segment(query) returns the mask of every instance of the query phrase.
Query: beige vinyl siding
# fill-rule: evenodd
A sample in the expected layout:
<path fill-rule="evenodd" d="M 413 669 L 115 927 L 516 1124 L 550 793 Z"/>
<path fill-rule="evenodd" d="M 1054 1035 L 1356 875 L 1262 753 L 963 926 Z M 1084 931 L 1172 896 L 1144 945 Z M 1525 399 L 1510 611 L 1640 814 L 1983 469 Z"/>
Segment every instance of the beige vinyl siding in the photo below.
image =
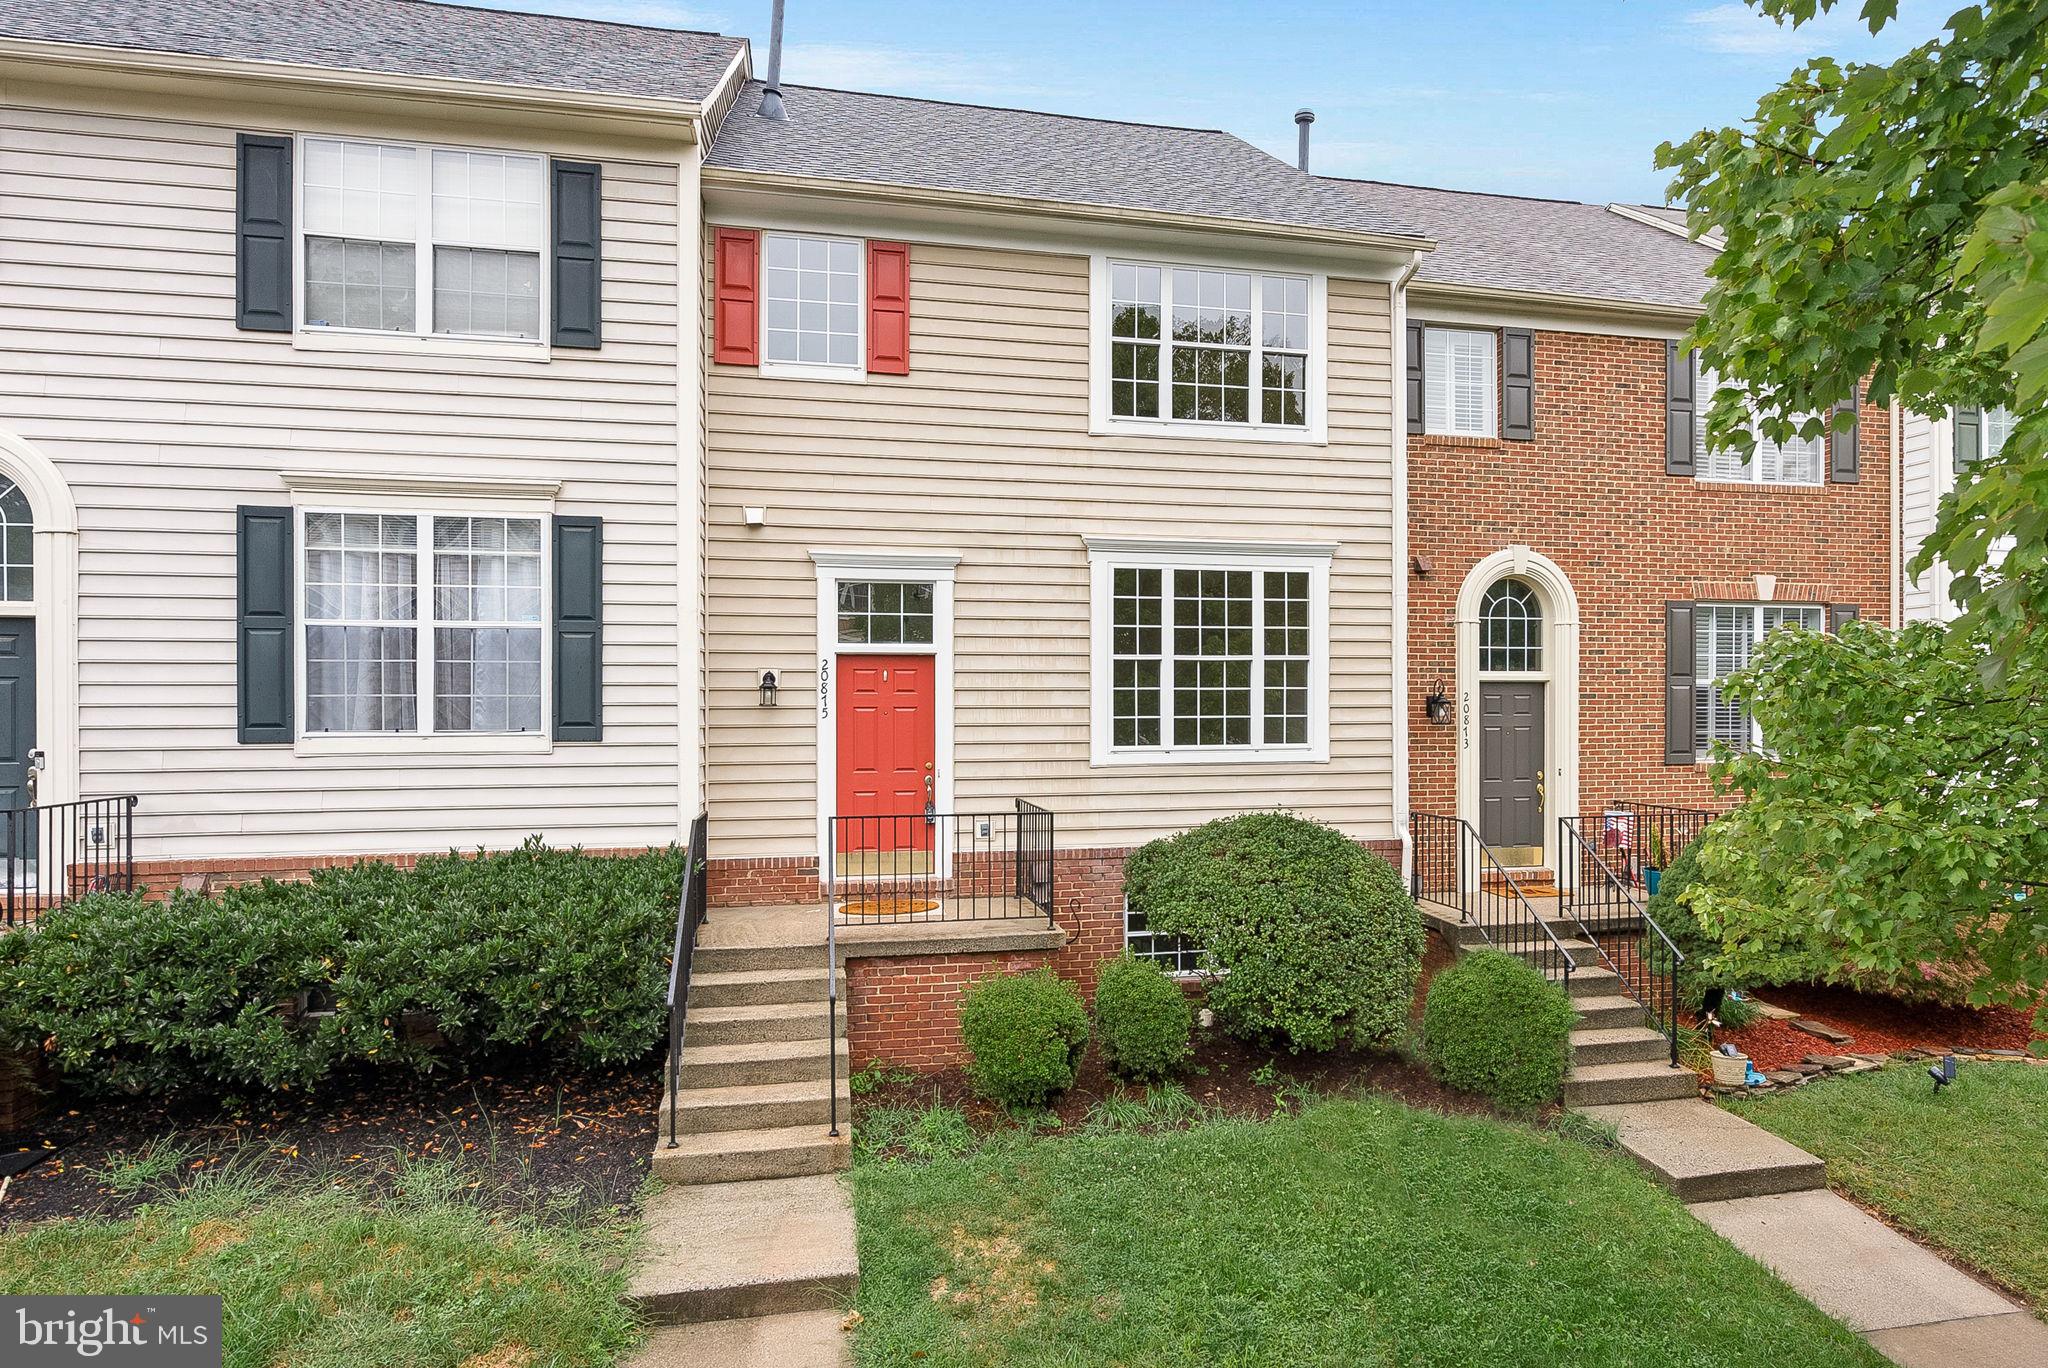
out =
<path fill-rule="evenodd" d="M 1393 836 L 1391 351 L 1389 293 L 1385 284 L 1333 278 L 1329 286 L 1329 444 L 1089 435 L 1089 263 L 1086 256 L 911 243 L 911 374 L 852 385 L 763 376 L 751 369 L 713 366 L 707 373 L 709 568 L 708 781 L 715 847 L 724 857 L 806 855 L 816 850 L 818 635 L 813 547 L 957 551 L 954 800 L 961 811 L 1000 809 L 1022 796 L 1054 809 L 1062 848 L 1122 847 L 1226 813 L 1281 804 L 1333 822 L 1363 839 Z M 1330 762 L 1089 766 L 1089 568 L 1083 535 L 1341 544 L 1330 571 Z M 781 673 L 781 705 L 759 707 L 755 681 L 764 667 Z M 744 528 L 741 506 L 766 505 L 767 527 Z"/>
<path fill-rule="evenodd" d="M 1954 485 L 1951 467 L 1953 434 L 1947 419 L 1937 421 L 1909 411 L 1903 416 L 1901 477 L 1903 560 L 1908 567 L 1934 528 L 1939 500 Z M 1905 572 L 1903 609 L 1906 620 L 1945 619 L 1953 612 L 1947 596 L 1947 566 L 1937 564 L 1915 580 L 1909 567 Z"/>
<path fill-rule="evenodd" d="M 80 789 L 87 794 L 138 793 L 138 858 L 390 852 L 514 844 L 530 833 L 597 846 L 663 844 L 677 835 L 676 533 L 677 171 L 673 161 L 608 158 L 604 164 L 604 348 L 535 362 L 502 355 L 420 355 L 398 342 L 344 351 L 300 349 L 287 334 L 240 333 L 234 326 L 234 122 L 62 106 L 15 93 L 0 115 L 0 422 L 56 461 L 80 505 Z M 606 518 L 605 742 L 556 745 L 550 753 L 394 738 L 376 754 L 316 755 L 235 741 L 235 506 L 288 504 L 284 470 L 558 479 L 558 512 Z M 323 132 L 281 109 L 257 131 Z"/>

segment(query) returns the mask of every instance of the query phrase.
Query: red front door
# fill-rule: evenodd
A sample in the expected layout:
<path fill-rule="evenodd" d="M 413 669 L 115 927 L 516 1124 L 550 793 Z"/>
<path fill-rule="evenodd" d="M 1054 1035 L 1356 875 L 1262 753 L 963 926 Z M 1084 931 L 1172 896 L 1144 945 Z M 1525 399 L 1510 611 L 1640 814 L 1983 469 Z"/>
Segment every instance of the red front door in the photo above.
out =
<path fill-rule="evenodd" d="M 844 818 L 891 819 L 844 822 L 837 833 L 840 850 L 930 850 L 931 828 L 922 816 L 936 799 L 935 742 L 935 659 L 930 656 L 841 655 L 837 683 L 837 815 Z"/>

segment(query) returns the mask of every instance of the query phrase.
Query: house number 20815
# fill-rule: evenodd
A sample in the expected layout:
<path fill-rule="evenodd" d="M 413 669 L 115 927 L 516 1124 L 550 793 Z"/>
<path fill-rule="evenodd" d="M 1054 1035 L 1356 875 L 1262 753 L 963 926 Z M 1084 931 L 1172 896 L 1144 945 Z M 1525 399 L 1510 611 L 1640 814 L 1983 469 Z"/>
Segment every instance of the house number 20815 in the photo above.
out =
<path fill-rule="evenodd" d="M 821 657 L 818 678 L 820 718 L 830 720 L 830 694 L 832 662 L 830 657 Z"/>

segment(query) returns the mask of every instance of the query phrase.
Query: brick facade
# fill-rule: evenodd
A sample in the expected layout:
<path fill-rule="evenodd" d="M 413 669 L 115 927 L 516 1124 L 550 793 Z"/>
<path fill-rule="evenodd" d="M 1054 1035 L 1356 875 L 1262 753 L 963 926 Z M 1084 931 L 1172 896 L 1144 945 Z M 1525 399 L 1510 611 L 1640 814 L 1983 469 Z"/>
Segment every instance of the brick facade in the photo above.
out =
<path fill-rule="evenodd" d="M 1617 797 L 1719 808 L 1703 765 L 1664 764 L 1664 603 L 1668 600 L 1754 601 L 1757 573 L 1776 576 L 1776 602 L 1854 604 L 1866 619 L 1888 622 L 1891 449 L 1888 410 L 1866 404 L 1861 412 L 1860 482 L 1806 487 L 1714 483 L 1664 474 L 1665 344 L 1656 339 L 1539 331 L 1535 345 L 1535 441 L 1409 436 L 1410 553 L 1431 563 L 1426 577 L 1410 569 L 1410 799 L 1415 809 L 1456 813 L 1457 726 L 1430 723 L 1422 704 L 1437 683 L 1456 696 L 1454 615 L 1467 572 L 1487 556 L 1518 543 L 1554 561 L 1569 577 L 1580 604 L 1580 807 L 1591 813 Z"/>

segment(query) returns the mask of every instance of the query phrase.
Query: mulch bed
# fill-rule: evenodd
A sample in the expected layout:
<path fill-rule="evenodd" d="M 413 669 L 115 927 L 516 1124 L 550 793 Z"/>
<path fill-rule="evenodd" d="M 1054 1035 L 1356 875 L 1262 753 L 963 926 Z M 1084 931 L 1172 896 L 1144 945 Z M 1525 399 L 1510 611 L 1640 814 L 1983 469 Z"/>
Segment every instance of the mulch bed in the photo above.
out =
<path fill-rule="evenodd" d="M 1732 1043 L 1763 1071 L 1791 1067 L 1809 1054 L 1887 1054 L 1913 1048 L 1937 1050 L 2025 1050 L 2036 1036 L 2048 1036 L 2048 1015 L 2037 1022 L 2030 1013 L 2009 1007 L 1954 1008 L 1931 1004 L 1916 1004 L 1831 986 L 1789 986 L 1760 990 L 1761 1000 L 1832 1027 L 1853 1038 L 1839 1047 L 1779 1020 L 1761 1019 L 1742 1029 L 1716 1031 L 1716 1043 Z"/>
<path fill-rule="evenodd" d="M 480 1200 L 502 1209 L 584 1212 L 631 1203 L 648 1170 L 663 1082 L 658 1059 L 633 1067 L 586 1074 L 517 1067 L 462 1078 L 375 1078 L 301 1099 L 281 1094 L 252 1105 L 189 1105 L 141 1099 L 52 1106 L 30 1134 L 0 1137 L 0 1157 L 45 1150 L 47 1157 L 12 1178 L 0 1207 L 0 1226 L 52 1218 L 127 1214 L 156 1194 L 150 1189 L 124 1194 L 111 1190 L 102 1173 L 154 1144 L 191 1147 L 181 1166 L 189 1173 L 234 1166 L 282 1176 L 303 1175 L 376 1190 L 388 1189 L 402 1157 L 460 1162 Z"/>

